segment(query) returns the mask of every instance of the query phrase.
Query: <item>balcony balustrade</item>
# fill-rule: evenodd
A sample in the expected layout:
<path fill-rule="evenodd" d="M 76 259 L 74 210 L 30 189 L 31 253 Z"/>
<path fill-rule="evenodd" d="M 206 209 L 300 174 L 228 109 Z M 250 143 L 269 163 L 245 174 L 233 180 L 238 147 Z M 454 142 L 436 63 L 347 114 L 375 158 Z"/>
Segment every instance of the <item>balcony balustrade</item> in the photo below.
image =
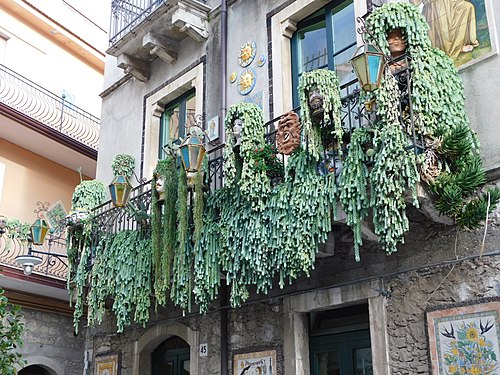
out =
<path fill-rule="evenodd" d="M 33 246 L 33 249 L 42 251 L 49 254 L 34 254 L 42 259 L 42 263 L 34 268 L 33 274 L 39 274 L 48 276 L 55 279 L 66 280 L 67 266 L 64 259 L 55 255 L 66 255 L 66 248 L 65 235 L 61 237 L 49 240 L 42 246 Z M 28 244 L 15 239 L 11 239 L 4 235 L 0 237 L 0 267 L 5 268 L 6 267 L 23 271 L 23 267 L 15 260 L 17 256 L 26 255 L 28 252 Z"/>
<path fill-rule="evenodd" d="M 128 204 L 124 209 L 116 207 L 109 201 L 95 208 L 93 212 L 94 235 L 93 240 L 97 242 L 103 233 L 115 233 L 119 231 L 134 229 L 149 230 L 149 223 L 151 211 L 151 180 L 140 184 L 132 190 L 131 197 Z M 359 92 L 357 80 L 342 86 L 343 99 L 342 97 L 341 119 L 347 132 L 364 125 L 369 121 L 369 115 L 363 105 L 359 105 Z M 222 153 L 224 144 L 212 148 L 207 151 L 208 159 L 208 181 L 211 192 L 218 190 L 224 186 L 223 158 Z M 277 129 L 276 124 L 281 116 L 264 123 L 266 130 L 265 138 L 267 143 L 275 145 Z M 296 113 L 300 113 L 300 108 L 295 108 Z"/>
<path fill-rule="evenodd" d="M 98 150 L 100 119 L 90 114 L 66 100 L 64 96 L 60 97 L 8 68 L 0 64 L 0 102 L 13 109 L 49 127 L 54 130 L 63 134 L 95 150 Z"/>
<path fill-rule="evenodd" d="M 111 13 L 110 38 L 109 42 L 112 46 L 158 9 L 161 5 L 169 3 L 170 0 L 113 0 L 111 4 Z M 206 0 L 196 0 L 205 5 Z"/>

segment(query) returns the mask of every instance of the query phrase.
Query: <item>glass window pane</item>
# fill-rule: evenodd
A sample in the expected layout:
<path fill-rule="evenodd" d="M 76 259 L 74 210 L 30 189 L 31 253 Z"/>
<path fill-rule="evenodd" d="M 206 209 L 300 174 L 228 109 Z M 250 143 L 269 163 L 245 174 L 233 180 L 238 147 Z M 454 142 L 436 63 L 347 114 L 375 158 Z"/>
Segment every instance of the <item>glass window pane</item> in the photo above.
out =
<path fill-rule="evenodd" d="M 182 361 L 181 369 L 181 373 L 182 375 L 186 375 L 190 374 L 190 360 L 184 360 L 186 361 Z"/>
<path fill-rule="evenodd" d="M 317 365 L 317 375 L 340 375 L 340 366 L 339 351 L 329 351 L 331 352 L 316 353 Z"/>
<path fill-rule="evenodd" d="M 180 105 L 176 105 L 176 106 L 171 108 L 166 111 L 165 112 L 165 124 L 167 125 L 168 129 L 168 139 L 170 139 L 175 140 L 179 138 L 179 117 Z"/>
<path fill-rule="evenodd" d="M 321 22 L 303 29 L 298 32 L 298 41 L 299 73 L 315 69 L 324 67 L 328 65 L 327 43 L 326 32 L 326 27 L 325 20 Z"/>
<path fill-rule="evenodd" d="M 354 350 L 354 358 L 355 362 L 354 367 L 354 375 L 373 375 L 372 365 L 371 348 L 362 348 Z"/>
<path fill-rule="evenodd" d="M 351 65 L 350 61 L 356 49 L 356 45 L 354 45 L 336 56 L 334 60 L 335 64 L 335 70 L 339 78 L 340 84 L 342 85 L 356 79 L 356 76 Z"/>
<path fill-rule="evenodd" d="M 187 99 L 186 104 L 186 121 L 185 126 L 188 127 L 196 124 L 196 116 L 195 118 L 196 110 L 196 99 L 195 95 L 193 95 Z"/>
<path fill-rule="evenodd" d="M 333 23 L 333 47 L 334 55 L 352 44 L 356 42 L 356 31 L 354 10 L 353 1 L 344 3 L 338 7 L 333 9 L 332 21 Z"/>

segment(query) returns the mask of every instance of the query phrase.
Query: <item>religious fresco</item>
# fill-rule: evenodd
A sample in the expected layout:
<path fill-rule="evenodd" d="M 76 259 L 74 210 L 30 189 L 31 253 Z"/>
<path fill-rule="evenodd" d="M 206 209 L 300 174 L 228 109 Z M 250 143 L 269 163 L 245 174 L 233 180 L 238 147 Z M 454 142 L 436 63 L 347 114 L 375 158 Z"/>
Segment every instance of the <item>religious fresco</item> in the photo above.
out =
<path fill-rule="evenodd" d="M 433 46 L 439 48 L 451 57 L 457 67 L 482 58 L 491 55 L 492 51 L 492 44 L 487 11 L 485 3 L 490 0 L 403 0 L 403 1 L 412 3 L 419 7 L 430 26 L 429 36 Z M 393 0 L 374 0 L 372 3 L 375 7 L 387 2 L 396 2 Z"/>

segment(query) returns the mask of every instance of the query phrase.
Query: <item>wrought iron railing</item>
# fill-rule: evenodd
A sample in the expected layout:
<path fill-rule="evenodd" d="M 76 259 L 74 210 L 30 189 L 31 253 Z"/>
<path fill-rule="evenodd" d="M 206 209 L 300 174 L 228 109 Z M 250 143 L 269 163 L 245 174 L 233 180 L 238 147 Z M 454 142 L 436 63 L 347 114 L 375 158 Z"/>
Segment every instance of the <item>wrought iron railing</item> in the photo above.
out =
<path fill-rule="evenodd" d="M 149 228 L 149 220 L 151 212 L 151 181 L 143 182 L 133 189 L 129 203 L 126 208 L 117 208 L 113 206 L 111 200 L 94 209 L 93 216 L 94 228 L 100 232 L 115 233 L 122 230 L 133 229 L 139 228 L 143 230 Z M 341 118 L 346 133 L 350 133 L 354 129 L 367 124 L 370 114 L 367 113 L 364 105 L 359 105 L 359 96 L 360 92 L 358 88 L 357 81 L 353 81 L 341 87 L 343 94 L 341 112 Z M 222 152 L 225 144 L 214 147 L 207 152 L 209 160 L 208 165 L 208 180 L 210 191 L 214 191 L 223 187 L 224 183 L 223 159 Z M 280 116 L 265 123 L 266 143 L 276 144 L 277 123 L 281 117 Z M 300 113 L 300 107 L 294 109 L 295 113 Z M 99 233 L 95 234 L 99 237 Z"/>
<path fill-rule="evenodd" d="M 28 116 L 57 131 L 95 150 L 98 148 L 100 119 L 90 114 L 66 100 L 64 96 L 60 97 L 33 82 L 10 69 L 0 64 L 0 102 L 27 116 Z"/>
<path fill-rule="evenodd" d="M 64 257 L 66 254 L 66 248 L 65 237 L 59 238 L 47 241 L 43 246 L 36 246 L 36 249 L 41 250 L 48 254 L 35 254 L 43 259 L 42 263 L 33 268 L 33 274 L 39 274 L 49 276 L 56 279 L 66 280 L 67 266 Z M 18 240 L 8 238 L 5 234 L 0 237 L 0 266 L 7 267 L 23 271 L 23 266 L 17 263 L 14 259 L 18 256 L 25 255 L 28 253 L 28 248 L 29 244 Z M 55 255 L 62 255 L 62 258 Z"/>
<path fill-rule="evenodd" d="M 169 2 L 169 0 L 113 0 L 111 4 L 110 36 L 110 45 L 113 45 L 123 38 L 127 33 L 131 31 L 152 13 L 163 4 Z M 196 0 L 202 3 L 207 2 L 204 0 Z"/>

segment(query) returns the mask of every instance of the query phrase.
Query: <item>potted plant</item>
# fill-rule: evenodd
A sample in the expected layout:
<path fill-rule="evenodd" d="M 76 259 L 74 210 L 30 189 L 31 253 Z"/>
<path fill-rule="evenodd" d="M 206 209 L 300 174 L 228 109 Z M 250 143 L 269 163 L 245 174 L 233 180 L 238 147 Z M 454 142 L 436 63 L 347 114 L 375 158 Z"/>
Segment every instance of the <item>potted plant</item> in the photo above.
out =
<path fill-rule="evenodd" d="M 127 203 L 132 190 L 132 186 L 129 179 L 134 172 L 135 164 L 135 160 L 132 156 L 125 154 L 117 154 L 114 159 L 111 166 L 115 177 L 110 184 L 109 188 L 111 199 L 115 207 L 124 207 Z"/>

